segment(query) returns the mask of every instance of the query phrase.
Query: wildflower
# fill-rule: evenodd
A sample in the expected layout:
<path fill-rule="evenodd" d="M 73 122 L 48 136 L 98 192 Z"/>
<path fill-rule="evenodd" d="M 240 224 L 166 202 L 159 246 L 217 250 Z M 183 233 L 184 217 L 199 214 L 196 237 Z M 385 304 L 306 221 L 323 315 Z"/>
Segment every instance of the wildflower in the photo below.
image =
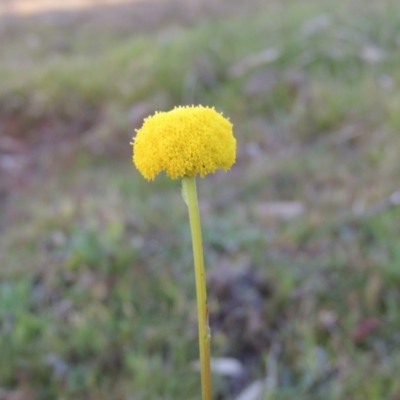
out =
<path fill-rule="evenodd" d="M 168 176 L 174 179 L 180 177 L 194 177 L 198 174 L 202 177 L 219 169 L 228 170 L 235 163 L 236 153 L 236 141 L 232 132 L 232 123 L 212 108 L 200 106 L 186 106 L 184 107 L 177 107 L 168 112 L 159 112 L 145 119 L 143 126 L 138 130 L 133 142 L 133 162 L 144 177 L 149 180 L 153 180 L 158 173 L 165 171 Z"/>

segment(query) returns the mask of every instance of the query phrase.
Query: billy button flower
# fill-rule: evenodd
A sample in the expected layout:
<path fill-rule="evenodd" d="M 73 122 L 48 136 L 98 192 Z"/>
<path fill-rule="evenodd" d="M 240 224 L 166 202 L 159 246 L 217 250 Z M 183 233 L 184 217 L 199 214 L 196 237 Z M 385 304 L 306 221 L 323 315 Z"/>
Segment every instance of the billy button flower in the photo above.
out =
<path fill-rule="evenodd" d="M 200 363 L 201 367 L 202 399 L 207 400 L 212 400 L 210 364 L 210 331 L 208 323 L 208 314 L 205 273 L 200 219 L 197 196 L 196 181 L 197 174 L 202 177 L 219 169 L 228 170 L 234 164 L 236 156 L 236 141 L 232 132 L 232 125 L 229 120 L 212 108 L 200 106 L 191 106 L 187 107 L 177 107 L 168 112 L 159 112 L 145 119 L 143 126 L 137 130 L 136 136 L 133 140 L 133 161 L 137 168 L 146 179 L 153 180 L 158 173 L 165 171 L 168 176 L 174 179 L 182 178 L 183 197 L 188 207 L 192 239 L 195 271 L 198 315 Z"/>
<path fill-rule="evenodd" d="M 199 106 L 193 107 L 178 107 L 168 112 L 159 112 L 152 116 L 145 119 L 143 126 L 138 130 L 134 142 L 133 161 L 138 169 L 146 179 L 152 180 L 160 171 L 165 171 L 167 175 L 173 179 L 186 176 L 193 177 L 198 174 L 202 177 L 219 169 L 227 170 L 234 164 L 236 153 L 236 142 L 232 132 L 232 123 L 212 108 Z"/>

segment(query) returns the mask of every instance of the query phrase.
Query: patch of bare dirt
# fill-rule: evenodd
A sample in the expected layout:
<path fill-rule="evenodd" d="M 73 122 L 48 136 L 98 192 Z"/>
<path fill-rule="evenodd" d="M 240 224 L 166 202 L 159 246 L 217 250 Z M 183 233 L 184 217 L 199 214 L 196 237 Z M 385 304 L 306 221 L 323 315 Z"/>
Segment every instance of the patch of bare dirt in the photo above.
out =
<path fill-rule="evenodd" d="M 0 3 L 0 14 L 4 13 L 23 14 L 33 14 L 51 10 L 79 9 L 104 5 L 114 4 L 126 2 L 134 2 L 130 0 L 70 0 L 67 2 L 61 2 L 57 0 L 2 0 Z"/>

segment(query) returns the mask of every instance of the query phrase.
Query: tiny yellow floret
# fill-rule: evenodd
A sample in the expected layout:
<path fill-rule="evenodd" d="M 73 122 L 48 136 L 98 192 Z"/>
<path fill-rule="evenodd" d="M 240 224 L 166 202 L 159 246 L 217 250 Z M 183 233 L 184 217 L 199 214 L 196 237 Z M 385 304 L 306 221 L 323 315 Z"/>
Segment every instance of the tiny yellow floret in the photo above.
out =
<path fill-rule="evenodd" d="M 202 177 L 219 169 L 228 170 L 234 164 L 236 156 L 236 141 L 233 135 L 232 126 L 229 120 L 212 108 L 200 106 L 185 106 L 175 108 L 168 112 L 157 112 L 152 116 L 146 118 L 142 127 L 136 131 L 136 136 L 133 140 L 133 162 L 144 177 L 149 180 L 153 180 L 158 173 L 165 171 L 167 175 L 173 179 L 186 176 L 192 177 L 198 174 Z"/>

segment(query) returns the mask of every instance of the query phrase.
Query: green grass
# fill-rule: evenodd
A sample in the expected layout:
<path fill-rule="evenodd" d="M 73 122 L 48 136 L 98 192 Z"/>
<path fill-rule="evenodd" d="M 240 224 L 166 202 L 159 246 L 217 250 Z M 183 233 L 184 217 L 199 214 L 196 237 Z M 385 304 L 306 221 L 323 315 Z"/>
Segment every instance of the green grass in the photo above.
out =
<path fill-rule="evenodd" d="M 102 13 L 89 17 L 69 16 L 65 21 L 30 19 L 3 28 L 0 45 L 0 132 L 29 148 L 17 155 L 27 162 L 21 171 L 0 171 L 9 181 L 3 189 L 7 200 L 0 204 L 0 391 L 33 393 L 35 399 L 199 399 L 199 377 L 190 364 L 198 357 L 194 279 L 188 222 L 178 183 L 162 177 L 147 183 L 132 166 L 129 142 L 144 115 L 180 104 L 211 104 L 233 120 L 238 141 L 238 160 L 228 174 L 219 173 L 199 182 L 207 269 L 232 279 L 230 271 L 250 266 L 270 288 L 265 296 L 253 307 L 240 285 L 235 305 L 214 327 L 213 357 L 232 356 L 242 360 L 249 372 L 247 383 L 266 375 L 272 341 L 279 350 L 276 360 L 276 383 L 269 399 L 343 399 L 394 400 L 399 396 L 400 296 L 397 289 L 400 279 L 399 223 L 400 209 L 393 208 L 364 219 L 356 216 L 356 210 L 375 204 L 399 189 L 399 50 L 400 7 L 396 1 L 348 2 L 294 1 L 258 3 L 221 17 L 217 9 L 208 16 L 201 14 L 182 25 L 168 12 L 148 26 L 120 23 L 124 10 L 108 20 Z M 230 68 L 248 56 L 269 48 L 280 49 L 276 61 L 250 69 L 240 77 L 231 78 Z M 298 201 L 304 204 L 305 214 L 288 221 L 265 214 L 262 206 L 271 201 Z M 248 93 L 245 85 L 262 70 L 272 71 L 273 84 L 262 93 Z M 228 380 L 215 376 L 215 389 L 222 399 L 234 398 L 239 390 Z M 210 282 L 210 300 L 215 312 L 231 305 L 218 297 L 218 289 Z M 360 54 L 374 47 L 385 56 L 376 62 L 363 59 Z M 257 310 L 261 327 L 249 332 L 253 309 Z M 301 78 L 294 86 L 288 77 L 294 73 Z"/>

